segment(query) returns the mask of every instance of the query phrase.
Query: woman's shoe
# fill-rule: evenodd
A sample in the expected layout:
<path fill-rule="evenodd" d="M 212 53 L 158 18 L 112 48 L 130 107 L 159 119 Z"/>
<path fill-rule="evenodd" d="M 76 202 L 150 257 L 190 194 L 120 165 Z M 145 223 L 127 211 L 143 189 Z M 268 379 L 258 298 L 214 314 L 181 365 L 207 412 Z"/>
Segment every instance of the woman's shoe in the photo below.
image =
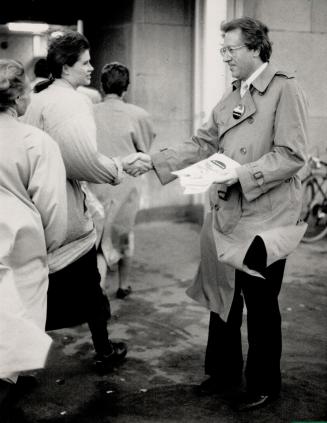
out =
<path fill-rule="evenodd" d="M 104 373 L 113 371 L 114 367 L 115 367 L 123 362 L 127 353 L 127 345 L 123 342 L 118 342 L 116 343 L 112 342 L 112 347 L 113 349 L 111 353 L 107 354 L 97 354 L 95 358 L 95 365 L 97 369 L 100 373 Z"/>
<path fill-rule="evenodd" d="M 119 299 L 123 299 L 129 295 L 132 291 L 131 285 L 130 287 L 129 285 L 126 289 L 120 288 L 119 287 L 116 293 L 116 297 Z"/>

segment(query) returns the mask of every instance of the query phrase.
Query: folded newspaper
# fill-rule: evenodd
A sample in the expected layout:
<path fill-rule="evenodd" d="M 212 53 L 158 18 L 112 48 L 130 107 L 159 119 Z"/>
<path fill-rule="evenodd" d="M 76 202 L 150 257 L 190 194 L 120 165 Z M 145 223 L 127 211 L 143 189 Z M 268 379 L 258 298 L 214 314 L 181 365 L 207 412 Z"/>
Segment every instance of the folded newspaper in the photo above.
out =
<path fill-rule="evenodd" d="M 240 166 L 240 164 L 222 153 L 216 153 L 211 156 L 190 166 L 186 167 L 181 170 L 170 172 L 178 177 L 181 185 L 184 189 L 184 194 L 195 194 L 202 193 L 208 190 L 208 189 L 213 182 L 225 182 L 228 171 L 236 168 Z"/>

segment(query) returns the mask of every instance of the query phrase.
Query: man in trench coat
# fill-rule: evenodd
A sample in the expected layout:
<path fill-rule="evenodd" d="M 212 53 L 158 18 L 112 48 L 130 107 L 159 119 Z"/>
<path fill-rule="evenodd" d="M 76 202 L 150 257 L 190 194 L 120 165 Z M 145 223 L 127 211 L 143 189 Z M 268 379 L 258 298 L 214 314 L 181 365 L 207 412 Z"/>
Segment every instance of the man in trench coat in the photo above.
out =
<path fill-rule="evenodd" d="M 211 209 L 205 220 L 201 235 L 201 262 L 193 285 L 187 290 L 188 294 L 210 310 L 209 334 L 205 362 L 205 371 L 210 377 L 199 386 L 199 393 L 224 392 L 241 384 L 243 365 L 241 338 L 242 311 L 244 301 L 247 308 L 248 342 L 249 346 L 245 371 L 246 393 L 237 404 L 239 411 L 263 406 L 279 395 L 281 384 L 280 357 L 282 349 L 281 318 L 278 301 L 287 256 L 298 244 L 307 226 L 299 221 L 301 205 L 301 184 L 297 173 L 304 166 L 306 159 L 307 129 L 307 109 L 305 97 L 293 75 L 275 68 L 269 61 L 272 50 L 267 27 L 257 20 L 244 17 L 222 24 L 224 44 L 220 51 L 234 78 L 233 87 L 214 108 L 208 121 L 190 140 L 183 143 L 176 149 L 164 149 L 148 157 L 149 167 L 153 167 L 163 185 L 174 179 L 171 171 L 178 170 L 218 152 L 222 153 L 240 163 L 241 167 L 226 172 L 224 183 L 212 185 L 209 192 Z"/>

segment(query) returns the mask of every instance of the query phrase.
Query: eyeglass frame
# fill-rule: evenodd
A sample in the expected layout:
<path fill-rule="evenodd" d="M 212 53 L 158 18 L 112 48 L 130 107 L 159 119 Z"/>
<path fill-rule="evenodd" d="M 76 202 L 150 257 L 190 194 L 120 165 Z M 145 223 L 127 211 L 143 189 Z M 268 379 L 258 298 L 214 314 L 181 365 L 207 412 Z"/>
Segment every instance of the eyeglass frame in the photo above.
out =
<path fill-rule="evenodd" d="M 226 57 L 227 53 L 230 57 L 233 57 L 234 51 L 239 49 L 243 47 L 247 47 L 247 45 L 245 44 L 237 46 L 226 46 L 219 49 L 219 51 L 222 57 Z"/>

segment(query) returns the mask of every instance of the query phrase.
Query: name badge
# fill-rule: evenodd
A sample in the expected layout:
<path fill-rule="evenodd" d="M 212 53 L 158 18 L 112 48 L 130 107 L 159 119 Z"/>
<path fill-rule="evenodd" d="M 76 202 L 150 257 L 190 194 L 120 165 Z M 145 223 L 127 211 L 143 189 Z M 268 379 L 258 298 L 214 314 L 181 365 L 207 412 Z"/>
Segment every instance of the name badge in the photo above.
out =
<path fill-rule="evenodd" d="M 244 115 L 245 111 L 245 106 L 242 104 L 240 104 L 234 108 L 233 111 L 233 118 L 237 120 L 238 119 Z"/>

